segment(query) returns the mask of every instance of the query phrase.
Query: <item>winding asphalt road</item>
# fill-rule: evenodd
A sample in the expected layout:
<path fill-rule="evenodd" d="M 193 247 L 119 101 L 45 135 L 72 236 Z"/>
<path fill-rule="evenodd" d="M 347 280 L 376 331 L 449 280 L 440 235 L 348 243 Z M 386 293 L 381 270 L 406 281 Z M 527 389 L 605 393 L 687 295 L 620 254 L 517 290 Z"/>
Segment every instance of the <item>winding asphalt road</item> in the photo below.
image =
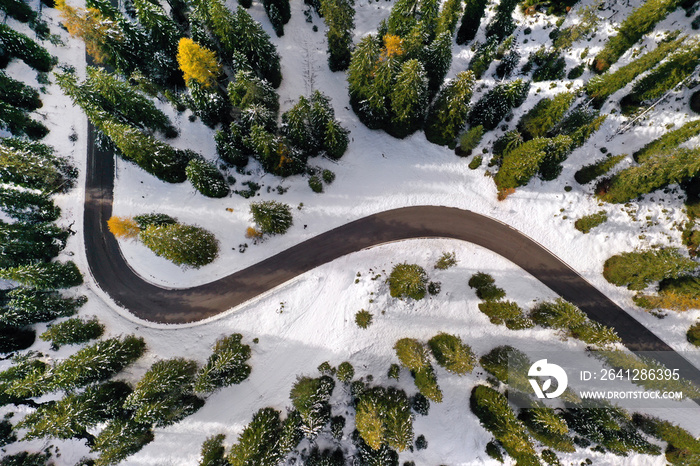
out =
<path fill-rule="evenodd" d="M 213 282 L 186 289 L 166 289 L 144 281 L 127 265 L 114 236 L 107 230 L 107 220 L 111 217 L 114 181 L 114 154 L 96 149 L 94 127 L 89 126 L 84 223 L 85 243 L 90 270 L 98 285 L 117 303 L 139 318 L 152 322 L 174 324 L 193 322 L 214 316 L 249 300 L 310 270 L 345 255 L 384 243 L 417 238 L 450 238 L 477 244 L 506 258 L 532 275 L 556 293 L 579 307 L 592 319 L 615 329 L 629 349 L 637 351 L 664 351 L 657 358 L 669 368 L 678 368 L 682 376 L 700 385 L 700 371 L 669 346 L 545 248 L 518 231 L 493 219 L 466 210 L 436 206 L 409 207 L 386 211 L 362 218 L 309 239 L 261 262 Z"/>

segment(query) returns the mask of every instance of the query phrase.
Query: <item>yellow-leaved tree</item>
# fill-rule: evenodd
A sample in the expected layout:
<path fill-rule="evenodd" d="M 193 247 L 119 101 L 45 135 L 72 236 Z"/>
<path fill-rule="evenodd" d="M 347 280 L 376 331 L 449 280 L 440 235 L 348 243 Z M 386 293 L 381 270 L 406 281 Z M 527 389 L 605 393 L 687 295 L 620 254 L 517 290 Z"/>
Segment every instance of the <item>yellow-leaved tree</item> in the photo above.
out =
<path fill-rule="evenodd" d="M 180 69 L 183 71 L 185 83 L 194 80 L 206 87 L 213 87 L 216 83 L 216 79 L 221 72 L 222 68 L 217 59 L 215 52 L 199 45 L 189 38 L 181 38 L 178 45 L 178 51 L 177 58 Z"/>
<path fill-rule="evenodd" d="M 131 239 L 137 237 L 140 231 L 138 224 L 131 217 L 124 217 L 112 216 L 107 222 L 109 231 L 117 238 Z"/>
<path fill-rule="evenodd" d="M 60 13 L 63 24 L 72 36 L 81 38 L 85 43 L 87 51 L 94 60 L 98 63 L 104 63 L 110 56 L 109 44 L 123 40 L 123 36 L 118 26 L 111 20 L 103 16 L 100 11 L 95 8 L 77 8 L 66 4 L 66 0 L 56 0 L 55 7 Z"/>

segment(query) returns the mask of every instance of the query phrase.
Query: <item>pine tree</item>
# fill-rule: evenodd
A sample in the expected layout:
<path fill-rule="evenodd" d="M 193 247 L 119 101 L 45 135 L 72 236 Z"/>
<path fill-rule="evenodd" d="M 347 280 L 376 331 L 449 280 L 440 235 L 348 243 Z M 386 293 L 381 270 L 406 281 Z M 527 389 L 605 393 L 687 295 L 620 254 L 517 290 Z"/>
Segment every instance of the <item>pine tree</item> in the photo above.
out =
<path fill-rule="evenodd" d="M 66 288 L 77 286 L 83 283 L 83 279 L 81 274 L 75 263 L 71 262 L 64 263 L 56 262 L 50 262 L 20 266 L 7 269 L 0 269 L 0 277 L 17 282 L 25 286 L 45 290 L 51 289 Z"/>
<path fill-rule="evenodd" d="M 382 413 L 385 408 L 381 388 L 375 388 L 375 389 L 364 392 L 357 402 L 355 419 L 356 427 L 361 437 L 368 446 L 375 450 L 379 449 L 383 444 L 385 436 L 385 427 L 382 418 Z"/>
<path fill-rule="evenodd" d="M 323 149 L 327 157 L 336 160 L 340 158 L 346 152 L 349 142 L 348 131 L 344 128 L 335 120 L 329 120 L 325 129 L 325 132 L 323 140 Z"/>
<path fill-rule="evenodd" d="M 431 43 L 435 40 L 438 23 L 438 19 L 440 7 L 440 0 L 420 0 L 418 3 L 418 14 L 420 18 L 420 26 L 426 42 Z M 451 43 L 451 34 L 449 40 Z"/>
<path fill-rule="evenodd" d="M 94 444 L 90 447 L 93 452 L 99 452 L 99 456 L 95 462 L 96 466 L 105 466 L 115 464 L 120 462 L 129 456 L 141 450 L 144 446 L 152 441 L 154 437 L 150 426 L 137 423 L 129 419 L 112 419 L 95 439 Z"/>
<path fill-rule="evenodd" d="M 575 97 L 573 93 L 569 92 L 563 92 L 556 95 L 552 98 L 543 98 L 529 111 L 520 119 L 517 126 L 518 130 L 525 141 L 539 137 L 544 137 L 557 125 L 569 108 Z"/>
<path fill-rule="evenodd" d="M 417 371 L 429 365 L 428 354 L 424 345 L 417 340 L 408 338 L 405 338 L 398 340 L 394 346 L 396 353 L 402 365 L 412 371 Z"/>
<path fill-rule="evenodd" d="M 385 410 L 383 414 L 385 429 L 384 442 L 391 448 L 399 452 L 410 448 L 413 442 L 413 420 L 410 408 L 409 400 L 404 391 L 391 387 L 387 389 L 385 397 Z"/>
<path fill-rule="evenodd" d="M 55 365 L 42 378 L 42 389 L 46 392 L 61 390 L 67 391 L 109 378 L 118 373 L 141 356 L 145 350 L 145 341 L 132 335 L 122 338 L 113 338 L 97 342 L 80 350 L 71 356 Z"/>
<path fill-rule="evenodd" d="M 433 96 L 442 85 L 445 77 L 450 68 L 452 60 L 452 35 L 448 32 L 443 32 L 429 45 L 425 54 L 424 65 L 429 81 L 428 88 Z"/>
<path fill-rule="evenodd" d="M 42 378 L 46 373 L 48 366 L 45 362 L 27 355 L 17 356 L 13 359 L 14 364 L 0 373 L 0 404 L 5 405 L 9 403 L 14 403 L 30 397 L 39 396 L 42 392 L 40 385 Z"/>
<path fill-rule="evenodd" d="M 291 14 L 289 0 L 263 0 L 263 5 L 267 14 L 278 37 L 284 36 L 284 25 L 289 21 Z"/>
<path fill-rule="evenodd" d="M 9 76 L 4 72 L 0 70 L 0 99 L 10 105 L 28 111 L 32 111 L 41 107 L 42 103 L 40 97 L 39 92 L 33 88 L 28 86 L 22 82 L 14 79 Z"/>
<path fill-rule="evenodd" d="M 214 164 L 203 159 L 194 158 L 188 164 L 186 170 L 187 177 L 193 185 L 197 191 L 207 197 L 214 198 L 221 198 L 227 196 L 230 190 L 226 181 L 221 173 Z"/>
<path fill-rule="evenodd" d="M 222 70 L 215 53 L 195 43 L 192 39 L 186 38 L 181 38 L 179 42 L 177 58 L 179 66 L 183 73 L 186 84 L 191 80 L 194 80 L 206 87 L 212 87 L 216 85 L 217 79 Z"/>
<path fill-rule="evenodd" d="M 123 401 L 132 390 L 125 382 L 116 381 L 87 387 L 81 394 L 70 394 L 55 403 L 49 403 L 41 405 L 38 410 L 28 415 L 19 423 L 18 427 L 27 428 L 28 432 L 24 435 L 24 441 L 39 438 L 55 438 L 59 439 L 84 438 L 92 440 L 92 435 L 86 431 L 100 423 L 124 414 L 122 407 Z"/>
<path fill-rule="evenodd" d="M 198 393 L 210 393 L 222 387 L 240 383 L 247 379 L 252 369 L 247 363 L 251 355 L 251 351 L 249 346 L 241 343 L 242 334 L 234 334 L 217 340 L 212 354 L 205 365 L 201 368 L 197 374 L 193 390 Z"/>
<path fill-rule="evenodd" d="M 508 36 L 513 33 L 516 27 L 512 17 L 513 12 L 518 3 L 518 0 L 501 0 L 497 7 L 495 16 L 491 23 L 487 27 L 486 31 L 487 37 L 494 36 L 494 35 L 500 39 L 498 40 L 503 40 Z"/>
<path fill-rule="evenodd" d="M 448 0 L 443 3 L 438 20 L 438 23 L 436 33 L 437 36 L 445 32 L 449 33 L 450 39 L 454 35 L 457 23 L 459 20 L 463 9 L 462 0 Z"/>
<path fill-rule="evenodd" d="M 52 147 L 39 143 L 13 138 L 3 138 L 0 142 L 0 183 L 15 184 L 26 188 L 39 190 L 47 193 L 67 191 L 73 185 L 73 181 L 77 175 L 77 171 L 63 158 L 56 155 Z"/>
<path fill-rule="evenodd" d="M 39 336 L 42 340 L 51 342 L 52 348 L 58 348 L 64 345 L 71 345 L 80 344 L 100 337 L 104 331 L 104 325 L 100 324 L 96 317 L 88 320 L 83 320 L 76 317 L 49 326 L 45 332 Z"/>
<path fill-rule="evenodd" d="M 462 45 L 474 39 L 480 25 L 481 19 L 484 15 L 484 14 L 488 0 L 465 0 L 465 4 L 464 13 L 462 17 L 460 27 L 457 33 L 456 40 L 457 44 Z"/>
<path fill-rule="evenodd" d="M 278 462 L 286 453 L 276 448 L 282 432 L 282 423 L 279 417 L 280 413 L 272 408 L 263 408 L 254 414 L 252 420 L 238 437 L 237 443 L 233 445 L 227 458 L 231 466 L 244 466 L 248 465 L 265 466 L 277 466 Z"/>
<path fill-rule="evenodd" d="M 182 34 L 178 26 L 166 13 L 162 7 L 147 0 L 133 0 L 133 4 L 139 24 L 146 30 L 151 43 L 156 51 L 152 65 L 147 75 L 153 77 L 159 83 L 180 85 L 182 81 L 179 76 L 177 60 L 177 43 Z"/>
<path fill-rule="evenodd" d="M 280 234 L 284 234 L 291 227 L 293 222 L 291 209 L 288 205 L 274 201 L 261 201 L 251 203 L 250 207 L 250 211 L 256 224 L 262 233 L 271 235 Z"/>
<path fill-rule="evenodd" d="M 355 371 L 351 363 L 347 361 L 343 361 L 338 367 L 337 372 L 337 377 L 339 381 L 346 383 L 350 383 L 355 375 Z"/>
<path fill-rule="evenodd" d="M 249 71 L 239 71 L 236 74 L 233 82 L 229 83 L 228 88 L 228 93 L 231 104 L 240 109 L 245 109 L 255 105 L 261 105 L 270 111 L 276 119 L 279 108 L 279 96 L 269 82 L 261 79 Z"/>
<path fill-rule="evenodd" d="M 225 458 L 225 447 L 222 445 L 225 438 L 225 434 L 219 434 L 207 438 L 202 444 L 200 457 L 199 466 L 228 466 L 228 463 Z"/>
<path fill-rule="evenodd" d="M 429 340 L 428 343 L 432 353 L 439 365 L 449 371 L 459 375 L 463 375 L 471 372 L 474 368 L 475 358 L 474 354 L 469 346 L 463 343 L 461 339 L 457 336 L 444 333 L 440 333 Z"/>
<path fill-rule="evenodd" d="M 328 28 L 326 32 L 326 36 L 328 43 L 328 63 L 331 71 L 342 71 L 347 69 L 351 61 L 352 33 L 355 26 L 354 19 L 355 12 L 354 5 L 354 0 L 321 0 L 320 5 L 320 12 L 324 19 Z"/>
<path fill-rule="evenodd" d="M 30 224 L 37 224 L 54 221 L 60 217 L 60 208 L 55 205 L 49 196 L 45 194 L 22 190 L 10 186 L 5 188 L 0 187 L 0 209 L 9 217 L 19 222 Z"/>
<path fill-rule="evenodd" d="M 0 308 L 0 323 L 8 326 L 19 327 L 40 322 L 47 322 L 62 317 L 73 315 L 86 301 L 86 297 L 74 298 L 65 298 L 55 292 L 48 292 L 19 287 L 7 292 L 4 303 Z"/>
<path fill-rule="evenodd" d="M 402 138 L 414 132 L 422 125 L 428 101 L 428 84 L 423 66 L 419 61 L 414 59 L 406 61 L 401 67 L 400 71 L 396 77 L 396 82 L 390 96 L 392 116 L 391 124 L 388 129 L 394 136 Z"/>
<path fill-rule="evenodd" d="M 608 282 L 634 290 L 639 290 L 643 289 L 652 282 L 680 276 L 696 269 L 698 264 L 694 261 L 682 255 L 679 250 L 670 248 L 655 250 L 648 250 L 622 253 L 608 258 L 604 264 L 603 275 Z"/>
<path fill-rule="evenodd" d="M 530 83 L 521 79 L 514 81 L 498 84 L 481 98 L 473 107 L 469 115 L 468 121 L 471 126 L 475 126 L 482 125 L 486 131 L 493 130 L 512 108 L 521 106 L 528 94 L 530 87 Z"/>
<path fill-rule="evenodd" d="M 435 372 L 432 366 L 428 364 L 415 372 L 415 384 L 421 394 L 430 400 L 437 403 L 441 403 L 443 399 L 443 395 L 441 389 L 439 388 Z"/>
<path fill-rule="evenodd" d="M 319 433 L 330 420 L 331 410 L 329 401 L 333 391 L 335 383 L 331 377 L 326 375 L 319 378 L 302 377 L 297 379 L 290 393 L 290 398 L 294 407 L 301 417 L 301 429 L 305 437 L 314 440 Z"/>
<path fill-rule="evenodd" d="M 261 78 L 266 79 L 275 88 L 279 87 L 282 79 L 280 64 L 280 59 L 275 47 L 271 42 L 269 37 L 264 31 L 259 23 L 255 22 L 245 9 L 239 6 L 236 13 L 237 21 L 237 37 L 238 39 L 237 48 L 247 59 L 251 66 Z"/>
<path fill-rule="evenodd" d="M 213 234 L 199 227 L 180 224 L 171 224 L 167 225 L 152 225 L 139 233 L 139 239 L 157 255 L 169 260 L 177 265 L 188 267 L 199 268 L 212 262 L 218 256 L 219 248 L 218 242 Z"/>
<path fill-rule="evenodd" d="M 0 220 L 0 267 L 5 268 L 34 263 L 48 261 L 55 257 L 65 246 L 69 233 L 65 230 L 59 228 L 53 224 L 46 223 L 40 224 L 6 223 Z"/>
<path fill-rule="evenodd" d="M 419 0 L 398 0 L 393 6 L 387 22 L 387 33 L 396 36 L 402 37 L 408 34 L 417 22 L 415 15 L 416 15 L 419 4 Z"/>
<path fill-rule="evenodd" d="M 311 156 L 316 155 L 320 149 L 320 142 L 315 139 L 308 120 L 311 107 L 309 100 L 305 96 L 300 96 L 298 101 L 295 105 L 282 115 L 282 134 L 295 146 L 299 148 L 302 152 Z"/>
<path fill-rule="evenodd" d="M 373 80 L 375 73 L 376 63 L 380 55 L 380 47 L 376 37 L 369 35 L 364 37 L 356 47 L 351 59 L 348 71 L 348 86 L 350 98 L 350 102 L 355 112 L 363 123 L 373 129 L 381 126 L 374 125 L 370 126 L 367 122 L 381 121 L 382 115 L 373 115 L 374 109 L 368 104 L 374 91 Z M 383 101 L 379 111 L 386 112 Z"/>
<path fill-rule="evenodd" d="M 475 79 L 471 71 L 459 73 L 456 78 L 444 86 L 431 106 L 426 119 L 425 133 L 428 140 L 436 144 L 447 145 L 454 141 L 466 123 L 469 110 L 469 104 Z"/>
<path fill-rule="evenodd" d="M 124 403 L 125 408 L 133 411 L 133 420 L 141 424 L 148 425 L 152 424 L 159 427 L 170 425 L 197 411 L 205 402 L 193 394 L 193 385 L 197 368 L 196 362 L 178 358 L 155 362 L 137 384 L 134 390 L 126 399 Z"/>

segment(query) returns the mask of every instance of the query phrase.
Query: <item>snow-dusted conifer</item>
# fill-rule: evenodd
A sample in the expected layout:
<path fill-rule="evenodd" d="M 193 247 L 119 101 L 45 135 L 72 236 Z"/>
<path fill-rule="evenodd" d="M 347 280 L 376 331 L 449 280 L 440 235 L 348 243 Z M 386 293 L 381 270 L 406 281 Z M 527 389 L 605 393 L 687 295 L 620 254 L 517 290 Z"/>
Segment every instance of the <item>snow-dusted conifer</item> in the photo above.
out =
<path fill-rule="evenodd" d="M 425 131 L 426 137 L 431 142 L 442 145 L 447 145 L 455 141 L 456 137 L 465 126 L 469 110 L 469 104 L 475 79 L 471 71 L 458 73 L 456 78 L 444 86 L 431 106 L 426 119 Z"/>

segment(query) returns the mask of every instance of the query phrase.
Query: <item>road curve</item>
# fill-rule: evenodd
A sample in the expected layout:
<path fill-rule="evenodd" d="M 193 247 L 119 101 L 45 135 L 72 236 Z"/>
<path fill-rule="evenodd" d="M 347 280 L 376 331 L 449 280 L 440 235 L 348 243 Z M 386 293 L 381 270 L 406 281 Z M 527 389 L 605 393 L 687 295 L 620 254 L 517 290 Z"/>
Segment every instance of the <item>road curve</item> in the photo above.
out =
<path fill-rule="evenodd" d="M 476 213 L 455 208 L 436 206 L 407 207 L 386 211 L 356 220 L 307 240 L 245 269 L 210 283 L 186 289 L 165 289 L 145 281 L 130 268 L 122 255 L 116 239 L 106 228 L 112 212 L 114 177 L 114 155 L 96 148 L 94 127 L 89 125 L 84 222 L 85 245 L 89 267 L 96 282 L 115 302 L 143 320 L 160 323 L 174 324 L 194 322 L 214 316 L 251 299 L 312 269 L 345 255 L 388 242 L 419 238 L 450 238 L 477 244 L 506 258 L 532 275 L 560 296 L 576 305 L 592 319 L 615 329 L 628 349 L 639 351 L 665 351 L 658 359 L 669 367 L 678 368 L 683 376 L 700 385 L 700 371 L 649 330 L 545 248 L 518 231 L 500 222 Z"/>

